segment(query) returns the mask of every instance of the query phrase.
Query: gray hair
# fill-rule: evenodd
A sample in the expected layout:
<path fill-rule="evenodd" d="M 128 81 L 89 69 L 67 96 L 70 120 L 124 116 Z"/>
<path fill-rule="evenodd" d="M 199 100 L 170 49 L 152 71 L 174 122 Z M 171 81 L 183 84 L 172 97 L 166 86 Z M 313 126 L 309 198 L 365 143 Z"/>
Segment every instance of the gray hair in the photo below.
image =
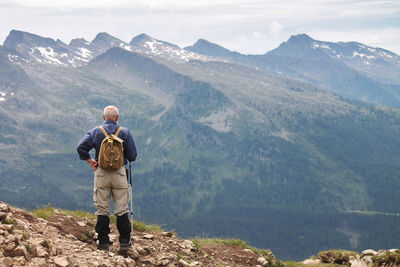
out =
<path fill-rule="evenodd" d="M 103 114 L 105 118 L 105 120 L 112 120 L 119 116 L 119 111 L 117 107 L 110 105 L 106 107 L 105 106 Z"/>

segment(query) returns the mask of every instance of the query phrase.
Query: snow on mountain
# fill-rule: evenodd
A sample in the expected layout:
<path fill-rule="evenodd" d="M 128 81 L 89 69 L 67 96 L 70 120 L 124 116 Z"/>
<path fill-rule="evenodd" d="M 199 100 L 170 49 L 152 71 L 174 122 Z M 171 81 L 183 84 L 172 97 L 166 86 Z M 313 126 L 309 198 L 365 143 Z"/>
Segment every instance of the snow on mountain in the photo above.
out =
<path fill-rule="evenodd" d="M 147 35 L 142 34 L 132 39 L 131 43 L 129 44 L 104 32 L 97 34 L 93 41 L 89 42 L 82 38 L 73 39 L 68 45 L 59 40 L 56 41 L 50 38 L 46 38 L 33 34 L 16 30 L 12 30 L 4 42 L 4 46 L 17 51 L 17 54 L 10 54 L 9 58 L 11 62 L 19 62 L 25 60 L 47 64 L 62 66 L 69 66 L 76 67 L 87 64 L 90 60 L 114 47 L 119 47 L 131 52 L 141 53 L 160 57 L 177 62 L 187 62 L 190 60 L 200 60 L 207 61 L 216 59 L 182 49 L 173 44 L 155 39 Z M 22 58 L 17 55 L 18 53 Z"/>
<path fill-rule="evenodd" d="M 169 60 L 181 62 L 187 62 L 191 60 L 199 60 L 206 61 L 215 60 L 213 57 L 206 56 L 189 51 L 180 48 L 176 45 L 163 41 L 158 40 L 151 37 L 145 34 L 140 34 L 132 39 L 130 43 L 133 47 L 136 52 L 141 53 L 158 56 L 162 57 Z"/>
<path fill-rule="evenodd" d="M 299 58 L 307 60 L 321 61 L 341 64 L 343 63 L 361 73 L 369 76 L 381 82 L 392 84 L 400 84 L 400 56 L 385 49 L 372 47 L 356 42 L 337 42 L 337 43 L 315 40 L 305 34 L 292 35 L 287 42 L 283 42 L 279 47 L 267 53 L 266 55 L 275 55 L 294 58 Z"/>

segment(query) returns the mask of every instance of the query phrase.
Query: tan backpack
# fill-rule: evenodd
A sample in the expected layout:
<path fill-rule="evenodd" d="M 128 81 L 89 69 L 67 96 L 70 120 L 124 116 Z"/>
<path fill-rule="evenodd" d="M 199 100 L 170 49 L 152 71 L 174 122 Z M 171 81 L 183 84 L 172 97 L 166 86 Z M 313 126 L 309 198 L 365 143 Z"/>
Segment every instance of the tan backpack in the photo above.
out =
<path fill-rule="evenodd" d="M 99 153 L 98 162 L 100 168 L 108 170 L 114 170 L 118 169 L 124 165 L 123 140 L 118 137 L 119 134 L 123 127 L 119 127 L 115 133 L 109 135 L 105 130 L 103 126 L 99 126 L 105 136 L 101 144 Z"/>

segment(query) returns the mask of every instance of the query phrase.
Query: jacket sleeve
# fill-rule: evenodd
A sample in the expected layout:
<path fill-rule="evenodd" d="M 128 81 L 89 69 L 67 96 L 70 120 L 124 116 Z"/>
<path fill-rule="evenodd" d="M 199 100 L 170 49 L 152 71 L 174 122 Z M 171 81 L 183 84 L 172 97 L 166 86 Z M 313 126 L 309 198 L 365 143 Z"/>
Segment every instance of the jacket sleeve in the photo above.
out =
<path fill-rule="evenodd" d="M 137 156 L 137 152 L 135 144 L 132 136 L 129 130 L 127 128 L 127 132 L 126 149 L 126 159 L 131 162 L 135 160 Z"/>
<path fill-rule="evenodd" d="M 89 152 L 94 146 L 94 144 L 90 132 L 88 132 L 79 142 L 77 146 L 77 151 L 81 160 L 86 160 L 90 158 L 90 156 Z"/>

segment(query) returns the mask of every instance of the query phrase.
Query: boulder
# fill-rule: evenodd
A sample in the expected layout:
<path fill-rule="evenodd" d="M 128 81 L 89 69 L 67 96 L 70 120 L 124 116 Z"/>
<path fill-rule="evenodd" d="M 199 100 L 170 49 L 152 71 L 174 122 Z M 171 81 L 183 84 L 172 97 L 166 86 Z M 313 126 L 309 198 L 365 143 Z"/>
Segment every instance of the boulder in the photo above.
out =
<path fill-rule="evenodd" d="M 28 259 L 29 256 L 27 251 L 25 247 L 23 246 L 18 246 L 13 249 L 13 250 L 9 252 L 9 256 L 15 257 L 22 256 L 26 258 L 24 259 Z"/>
<path fill-rule="evenodd" d="M 67 258 L 68 257 L 59 256 L 54 258 L 54 262 L 57 267 L 68 267 L 70 263 L 69 262 Z"/>
<path fill-rule="evenodd" d="M 7 217 L 7 213 L 3 212 L 0 212 L 0 221 L 2 221 Z"/>
<path fill-rule="evenodd" d="M 0 212 L 3 212 L 8 213 L 10 210 L 8 205 L 2 202 L 0 202 Z"/>

